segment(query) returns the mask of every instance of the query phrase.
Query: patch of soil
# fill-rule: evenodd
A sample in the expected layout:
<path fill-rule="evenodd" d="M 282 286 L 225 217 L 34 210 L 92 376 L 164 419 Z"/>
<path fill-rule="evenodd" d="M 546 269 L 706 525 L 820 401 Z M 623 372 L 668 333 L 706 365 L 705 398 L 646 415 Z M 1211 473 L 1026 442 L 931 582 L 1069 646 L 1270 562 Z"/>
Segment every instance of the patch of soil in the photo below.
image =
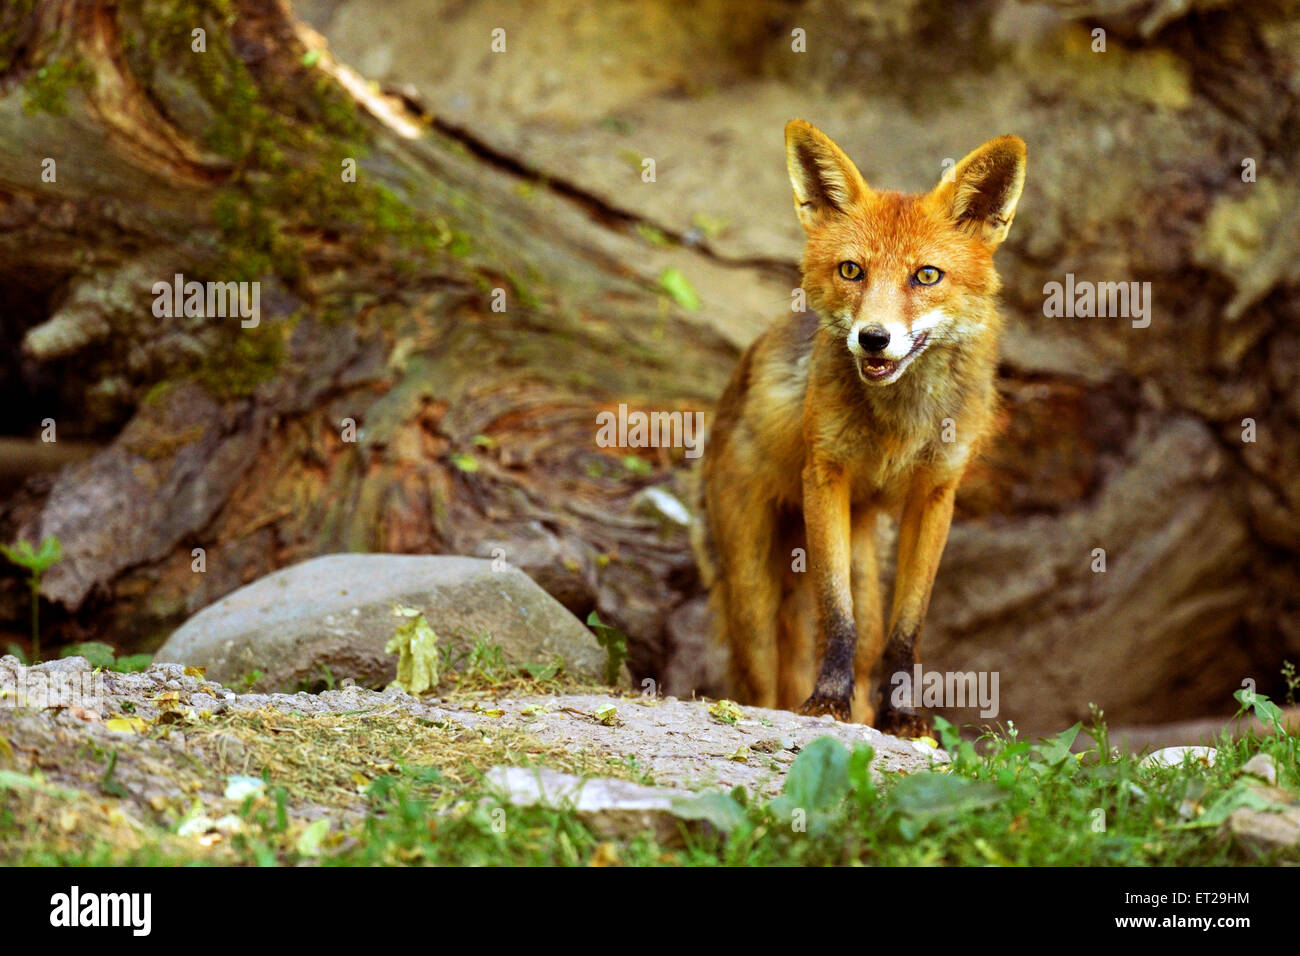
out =
<path fill-rule="evenodd" d="M 285 790 L 285 810 L 299 826 L 325 815 L 346 828 L 364 815 L 366 790 L 377 777 L 436 769 L 435 807 L 448 807 L 466 795 L 492 766 L 543 766 L 584 776 L 620 778 L 696 790 L 744 788 L 759 794 L 777 793 L 798 751 L 819 735 L 873 745 L 876 772 L 923 770 L 946 755 L 865 727 L 759 708 L 734 708 L 734 724 L 712 715 L 710 702 L 589 692 L 544 694 L 489 690 L 432 699 L 349 686 L 316 694 L 240 694 L 206 679 L 199 669 L 159 663 L 136 675 L 93 671 L 83 658 L 69 658 L 29 669 L 9 656 L 0 659 L 0 797 L 16 798 L 39 839 L 75 845 L 78 840 L 115 833 L 117 845 L 130 848 L 148 840 L 176 846 L 178 825 L 198 811 L 213 819 L 239 811 L 242 798 L 229 792 L 231 777 L 264 778 Z"/>

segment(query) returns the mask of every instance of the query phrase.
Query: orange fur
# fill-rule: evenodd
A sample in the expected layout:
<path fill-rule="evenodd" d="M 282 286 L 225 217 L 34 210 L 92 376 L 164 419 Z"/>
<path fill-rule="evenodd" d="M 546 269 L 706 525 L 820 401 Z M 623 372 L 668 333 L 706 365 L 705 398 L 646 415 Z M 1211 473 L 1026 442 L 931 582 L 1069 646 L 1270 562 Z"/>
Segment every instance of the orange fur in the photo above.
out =
<path fill-rule="evenodd" d="M 851 161 L 824 134 L 800 120 L 786 129 L 787 157 L 797 214 L 808 236 L 801 267 L 809 311 L 779 321 L 746 350 L 719 405 L 704 463 L 697 547 L 720 638 L 731 651 L 731 694 L 743 702 L 854 718 L 900 732 L 923 730 L 924 720 L 884 699 L 873 710 L 867 685 L 883 658 L 882 678 L 899 669 L 911 670 L 961 475 L 993 428 L 996 404 L 994 378 L 1001 321 L 995 305 L 1000 283 L 991 257 L 1007 233 L 1024 180 L 1025 146 L 1017 137 L 1000 137 L 969 154 L 930 193 L 911 195 L 871 190 Z M 880 510 L 899 516 L 898 572 L 887 630 L 880 598 L 873 530 Z M 800 548 L 806 552 L 806 571 L 798 570 Z"/>

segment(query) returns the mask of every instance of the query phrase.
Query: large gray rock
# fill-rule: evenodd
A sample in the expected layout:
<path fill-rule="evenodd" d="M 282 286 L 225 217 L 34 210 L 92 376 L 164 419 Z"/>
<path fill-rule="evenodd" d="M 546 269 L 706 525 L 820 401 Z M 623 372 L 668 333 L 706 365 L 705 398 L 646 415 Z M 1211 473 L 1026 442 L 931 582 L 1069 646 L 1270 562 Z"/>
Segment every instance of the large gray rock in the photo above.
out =
<path fill-rule="evenodd" d="M 349 676 L 364 684 L 388 681 L 394 678 L 397 657 L 384 651 L 398 622 L 392 611 L 397 604 L 420 608 L 444 645 L 466 652 L 482 634 L 501 647 L 507 663 L 538 664 L 562 656 L 567 674 L 603 683 L 607 655 L 583 624 L 520 570 L 500 562 L 463 557 L 368 554 L 338 554 L 316 558 L 273 573 L 230 594 L 197 614 L 174 632 L 157 653 L 156 659 L 206 667 L 208 678 L 230 684 L 261 671 L 258 687 L 278 690 L 316 683 L 328 672 L 336 681 Z"/>

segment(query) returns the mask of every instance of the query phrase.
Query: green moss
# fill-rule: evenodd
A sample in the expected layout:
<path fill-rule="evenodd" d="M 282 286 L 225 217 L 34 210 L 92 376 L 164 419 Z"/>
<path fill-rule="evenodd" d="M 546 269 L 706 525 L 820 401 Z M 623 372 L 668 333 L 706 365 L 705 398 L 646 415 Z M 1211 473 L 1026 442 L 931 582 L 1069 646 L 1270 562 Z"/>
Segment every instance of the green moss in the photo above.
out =
<path fill-rule="evenodd" d="M 230 44 L 229 31 L 236 19 L 228 0 L 123 0 L 118 9 L 122 46 L 132 70 L 145 88 L 160 89 L 159 74 L 181 79 L 207 104 L 214 119 L 202 137 L 208 149 L 235 160 L 241 159 L 255 146 L 260 128 L 266 120 L 257 85 Z M 204 50 L 194 51 L 194 30 L 204 30 Z"/>
<path fill-rule="evenodd" d="M 451 241 L 448 245 L 447 250 L 453 257 L 462 258 L 468 257 L 473 252 L 473 244 L 468 234 L 462 233 L 454 233 Z"/>
<path fill-rule="evenodd" d="M 229 0 L 120 0 L 117 15 L 127 61 L 138 80 L 158 101 L 191 135 L 231 163 L 229 180 L 215 190 L 210 212 L 217 234 L 205 261 L 195 265 L 225 281 L 256 281 L 273 275 L 320 311 L 339 310 L 327 295 L 320 303 L 302 281 L 308 269 L 303 249 L 323 243 L 344 245 L 359 261 L 376 255 L 398 273 L 424 274 L 439 257 L 469 255 L 469 236 L 441 217 L 420 214 L 399 189 L 379 181 L 373 172 L 359 168 L 356 182 L 342 181 L 341 160 L 364 160 L 369 152 L 369 125 L 353 100 L 311 57 L 299 58 L 295 68 L 280 72 L 242 61 L 235 51 L 232 32 L 237 25 Z M 201 368 L 187 370 L 219 395 L 246 395 L 272 376 L 283 357 L 284 339 L 273 330 L 262 328 L 229 337 L 230 346 L 216 349 Z M 205 29 L 205 52 L 192 50 L 194 29 Z"/>
<path fill-rule="evenodd" d="M 225 398 L 245 397 L 252 394 L 258 386 L 274 377 L 283 362 L 288 334 L 294 324 L 293 320 L 274 324 L 264 322 L 255 329 L 242 329 L 230 339 L 227 347 L 215 349 L 194 373 L 195 379 L 215 395 Z"/>
<path fill-rule="evenodd" d="M 164 379 L 153 384 L 143 396 L 142 404 L 153 406 L 160 406 L 166 403 L 168 398 L 177 385 L 174 381 Z"/>
<path fill-rule="evenodd" d="M 24 84 L 25 99 L 22 110 L 29 115 L 44 113 L 56 116 L 66 115 L 68 109 L 67 94 L 75 88 L 89 89 L 93 87 L 94 75 L 83 61 L 75 57 L 56 57 L 31 73 Z"/>
<path fill-rule="evenodd" d="M 524 308 L 532 310 L 540 308 L 542 304 L 541 300 L 525 282 L 522 278 L 514 274 L 508 274 L 507 279 L 510 283 L 518 301 Z"/>

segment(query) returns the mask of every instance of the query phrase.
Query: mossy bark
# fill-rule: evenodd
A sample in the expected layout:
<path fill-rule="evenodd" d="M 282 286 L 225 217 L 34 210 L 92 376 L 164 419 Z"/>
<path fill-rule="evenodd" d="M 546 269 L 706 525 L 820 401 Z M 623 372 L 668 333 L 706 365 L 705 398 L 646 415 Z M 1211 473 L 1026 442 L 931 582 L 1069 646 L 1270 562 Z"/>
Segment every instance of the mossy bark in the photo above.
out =
<path fill-rule="evenodd" d="M 57 534 L 69 557 L 48 574 L 43 591 L 70 633 L 85 627 L 130 646 L 149 646 L 187 614 L 261 573 L 313 554 L 343 550 L 484 553 L 561 554 L 572 607 L 626 622 L 611 596 L 645 581 L 659 605 L 669 608 L 690 571 L 682 533 L 666 543 L 657 520 L 627 514 L 633 492 L 674 467 L 667 453 L 629 472 L 619 450 L 595 447 L 596 413 L 619 402 L 704 408 L 725 382 L 735 348 L 665 296 L 653 277 L 625 264 L 616 245 L 590 242 L 582 216 L 558 199 L 521 195 L 514 181 L 390 101 L 362 93 L 280 3 L 127 1 L 117 5 L 70 1 L 6 15 L 3 37 L 29 37 L 6 45 L 8 94 L 0 98 L 0 123 L 13 132 L 0 142 L 0 286 L 22 290 L 31 306 L 6 332 L 27 363 L 59 371 L 62 389 L 37 393 L 64 437 L 99 440 L 101 450 L 57 475 L 36 477 L 3 510 L 4 537 Z M 257 328 L 242 328 L 238 318 L 154 317 L 150 289 L 178 274 L 201 281 L 259 281 L 262 311 Z M 53 158 L 57 178 L 41 180 L 42 155 Z M 4 594 L 3 617 L 18 611 L 12 587 Z"/>

